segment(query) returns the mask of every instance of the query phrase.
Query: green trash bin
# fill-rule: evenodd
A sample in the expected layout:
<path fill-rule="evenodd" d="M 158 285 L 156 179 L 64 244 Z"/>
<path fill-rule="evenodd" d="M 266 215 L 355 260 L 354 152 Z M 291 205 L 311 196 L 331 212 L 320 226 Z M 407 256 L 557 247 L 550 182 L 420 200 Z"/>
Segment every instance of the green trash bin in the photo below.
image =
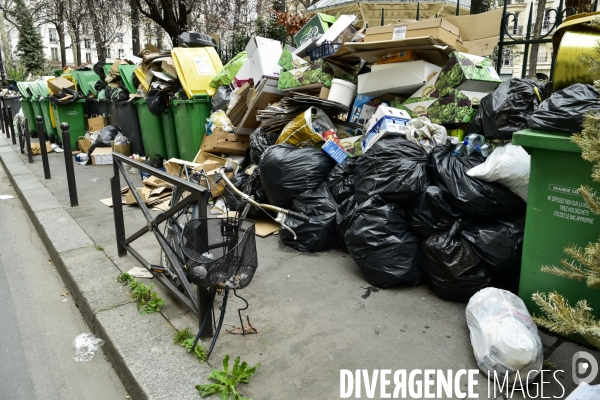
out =
<path fill-rule="evenodd" d="M 80 137 L 85 135 L 86 131 L 86 123 L 84 111 L 85 100 L 78 100 L 72 103 L 64 105 L 58 105 L 51 103 L 57 129 L 64 122 L 69 123 L 69 129 L 72 149 L 77 149 L 77 139 Z"/>
<path fill-rule="evenodd" d="M 17 85 L 22 95 L 21 103 L 21 107 L 23 111 L 24 116 L 27 121 L 29 130 L 32 135 L 37 135 L 37 127 L 35 119 L 35 113 L 31 99 L 33 92 L 29 88 L 30 82 L 18 82 Z"/>
<path fill-rule="evenodd" d="M 179 149 L 177 139 L 177 133 L 176 135 L 174 116 L 172 110 L 167 108 L 160 116 L 162 122 L 162 126 L 164 135 L 167 154 L 167 159 L 174 158 L 180 159 Z"/>
<path fill-rule="evenodd" d="M 207 119 L 210 115 L 211 104 L 209 95 L 202 95 L 189 100 L 171 100 L 170 102 L 174 117 L 175 129 L 180 156 L 180 158 L 186 161 L 193 161 L 199 150 L 206 128 Z"/>
<path fill-rule="evenodd" d="M 30 83 L 30 88 L 33 93 L 33 96 L 31 100 L 36 115 L 41 115 L 43 119 L 43 127 L 47 136 L 57 136 L 57 130 L 52 121 L 49 101 L 47 97 L 49 93 L 47 85 L 45 81 L 36 81 Z"/>
<path fill-rule="evenodd" d="M 137 111 L 142 140 L 145 153 L 152 160 L 157 155 L 166 158 L 168 157 L 162 124 L 161 117 L 153 115 L 148 108 L 145 99 L 142 99 L 134 101 Z"/>
<path fill-rule="evenodd" d="M 590 186 L 596 191 L 600 191 L 600 185 L 593 182 L 591 176 L 592 164 L 581 158 L 581 149 L 570 140 L 569 136 L 524 130 L 513 134 L 513 144 L 523 146 L 531 156 L 530 176 L 519 291 L 519 295 L 532 313 L 540 314 L 540 309 L 532 300 L 532 294 L 536 292 L 548 293 L 556 291 L 566 297 L 573 307 L 579 300 L 586 299 L 596 318 L 600 317 L 600 298 L 598 290 L 588 288 L 585 283 L 560 277 L 539 271 L 542 266 L 560 266 L 560 259 L 569 259 L 562 250 L 571 243 L 582 247 L 600 238 L 600 217 L 591 212 L 578 192 L 578 188 L 582 185 Z"/>
<path fill-rule="evenodd" d="M 87 97 L 91 91 L 95 96 L 95 88 L 94 90 L 90 87 L 90 83 L 95 84 L 100 78 L 93 70 L 85 71 L 80 71 L 74 70 L 69 73 L 74 77 L 77 84 L 77 89 L 81 92 Z"/>

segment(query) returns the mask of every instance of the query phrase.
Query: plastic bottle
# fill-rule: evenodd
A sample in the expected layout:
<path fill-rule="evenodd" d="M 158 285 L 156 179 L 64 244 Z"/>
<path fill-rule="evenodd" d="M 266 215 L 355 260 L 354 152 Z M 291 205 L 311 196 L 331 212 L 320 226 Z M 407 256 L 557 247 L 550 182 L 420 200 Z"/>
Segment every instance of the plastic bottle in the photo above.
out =
<path fill-rule="evenodd" d="M 477 151 L 481 153 L 486 158 L 495 150 L 496 146 L 490 143 L 484 143 L 484 144 L 480 146 L 478 144 L 477 149 Z"/>
<path fill-rule="evenodd" d="M 462 157 L 467 155 L 467 147 L 464 143 L 460 143 L 458 144 L 457 144 L 452 153 L 453 156 L 458 157 Z"/>
<path fill-rule="evenodd" d="M 471 134 L 467 136 L 466 137 L 464 143 L 466 145 L 467 155 L 471 155 L 474 151 L 475 152 L 478 145 L 480 146 L 484 144 L 485 143 L 485 139 L 482 135 L 476 134 Z"/>

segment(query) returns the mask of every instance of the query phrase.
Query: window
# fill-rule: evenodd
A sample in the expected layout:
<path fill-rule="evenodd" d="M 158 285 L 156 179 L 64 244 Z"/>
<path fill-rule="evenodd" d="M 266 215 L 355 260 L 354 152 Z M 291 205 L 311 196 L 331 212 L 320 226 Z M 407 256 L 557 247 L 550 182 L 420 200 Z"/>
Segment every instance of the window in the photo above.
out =
<path fill-rule="evenodd" d="M 124 58 L 125 55 L 124 50 L 125 49 L 118 49 L 118 58 L 120 59 Z"/>
<path fill-rule="evenodd" d="M 52 28 L 49 28 L 49 40 L 51 43 L 55 43 L 58 42 L 58 35 L 56 29 Z"/>
<path fill-rule="evenodd" d="M 550 23 L 550 19 L 549 10 L 545 10 L 545 14 L 542 26 L 542 30 L 541 33 L 544 34 L 548 33 Z"/>
<path fill-rule="evenodd" d="M 508 58 L 503 58 L 502 63 L 503 66 L 512 66 L 512 57 L 506 57 Z"/>
<path fill-rule="evenodd" d="M 43 37 L 43 31 L 41 27 L 42 26 L 38 26 L 36 29 L 38 33 L 41 36 L 39 37 Z"/>
<path fill-rule="evenodd" d="M 123 34 L 118 34 L 117 37 L 117 42 L 119 43 L 123 43 Z"/>
<path fill-rule="evenodd" d="M 92 54 L 88 52 L 87 54 L 86 52 L 86 63 L 91 63 L 92 61 Z"/>
<path fill-rule="evenodd" d="M 110 59 L 112 58 L 111 53 L 111 49 L 109 48 L 107 49 L 106 50 L 106 56 L 109 60 Z"/>
<path fill-rule="evenodd" d="M 51 57 L 52 61 L 59 61 L 58 50 L 57 48 L 51 48 Z"/>
<path fill-rule="evenodd" d="M 91 40 L 89 39 L 84 39 L 84 48 L 88 49 L 91 48 Z"/>

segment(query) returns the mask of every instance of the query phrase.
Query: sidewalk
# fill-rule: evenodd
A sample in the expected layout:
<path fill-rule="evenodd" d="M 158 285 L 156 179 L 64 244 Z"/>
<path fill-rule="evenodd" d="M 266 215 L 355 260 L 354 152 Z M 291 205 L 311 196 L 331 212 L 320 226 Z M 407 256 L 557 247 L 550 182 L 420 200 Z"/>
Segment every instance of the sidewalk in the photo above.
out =
<path fill-rule="evenodd" d="M 243 305 L 233 297 L 229 304 L 224 326 L 209 364 L 219 368 L 224 355 L 238 356 L 252 365 L 258 362 L 262 365 L 247 385 L 239 387 L 244 396 L 256 399 L 331 399 L 340 397 L 340 370 L 412 369 L 477 369 L 464 313 L 465 305 L 441 300 L 424 285 L 413 288 L 402 287 L 383 290 L 370 287 L 348 254 L 338 251 L 309 254 L 299 253 L 282 245 L 276 235 L 257 240 L 259 267 L 251 284 L 239 293 L 251 303 L 247 313 L 259 334 L 244 338 L 226 333 L 226 329 L 239 325 L 237 309 Z M 52 180 L 44 180 L 41 156 L 35 156 L 33 165 L 3 135 L 0 139 L 0 159 L 92 331 L 107 341 L 104 350 L 133 398 L 164 399 L 200 399 L 194 385 L 204 383 L 212 367 L 198 362 L 182 348 L 171 343 L 175 330 L 190 325 L 194 333 L 198 328 L 198 320 L 155 282 L 157 290 L 167 303 L 161 314 L 140 315 L 129 295 L 129 290 L 116 283 L 115 278 L 138 264 L 130 257 L 117 258 L 112 210 L 98 200 L 110 197 L 111 166 L 74 166 L 80 207 L 70 208 L 63 153 L 50 153 L 49 158 Z M 573 353 L 584 349 L 600 360 L 600 353 L 542 332 L 547 358 L 563 371 L 556 374 L 568 395 L 575 387 L 571 375 Z M 146 224 L 138 207 L 124 206 L 126 233 L 130 234 Z M 151 262 L 159 263 L 159 247 L 151 234 L 147 234 L 136 248 Z M 545 377 L 544 396 L 559 396 L 563 390 L 552 378 Z M 480 374 L 476 388 L 480 398 L 488 398 L 486 378 Z M 139 184 L 139 175 L 131 177 Z M 518 391 L 513 398 L 523 398 Z"/>

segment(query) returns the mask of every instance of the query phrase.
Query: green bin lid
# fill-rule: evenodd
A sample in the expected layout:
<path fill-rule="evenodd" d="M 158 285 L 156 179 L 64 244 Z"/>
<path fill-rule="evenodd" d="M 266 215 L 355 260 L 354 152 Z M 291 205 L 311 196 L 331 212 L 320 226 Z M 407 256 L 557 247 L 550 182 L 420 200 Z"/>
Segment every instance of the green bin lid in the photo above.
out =
<path fill-rule="evenodd" d="M 571 136 L 557 133 L 536 131 L 529 129 L 519 131 L 514 133 L 512 139 L 513 144 L 528 148 L 536 148 L 559 151 L 581 153 L 581 148 L 571 141 Z"/>
<path fill-rule="evenodd" d="M 27 89 L 31 88 L 30 87 L 31 82 L 19 82 L 18 81 L 17 86 L 23 97 L 23 98 L 28 99 L 32 98 L 31 97 L 31 95 Z"/>
<path fill-rule="evenodd" d="M 119 65 L 119 71 L 121 79 L 125 85 L 130 94 L 134 94 L 138 91 L 133 82 L 133 78 L 132 76 L 137 66 L 133 65 L 125 64 L 121 64 L 123 65 Z"/>
<path fill-rule="evenodd" d="M 86 71 L 79 71 L 75 70 L 71 71 L 71 75 L 75 78 L 79 90 L 86 96 L 90 91 L 90 82 L 94 83 L 101 78 L 92 70 Z"/>

